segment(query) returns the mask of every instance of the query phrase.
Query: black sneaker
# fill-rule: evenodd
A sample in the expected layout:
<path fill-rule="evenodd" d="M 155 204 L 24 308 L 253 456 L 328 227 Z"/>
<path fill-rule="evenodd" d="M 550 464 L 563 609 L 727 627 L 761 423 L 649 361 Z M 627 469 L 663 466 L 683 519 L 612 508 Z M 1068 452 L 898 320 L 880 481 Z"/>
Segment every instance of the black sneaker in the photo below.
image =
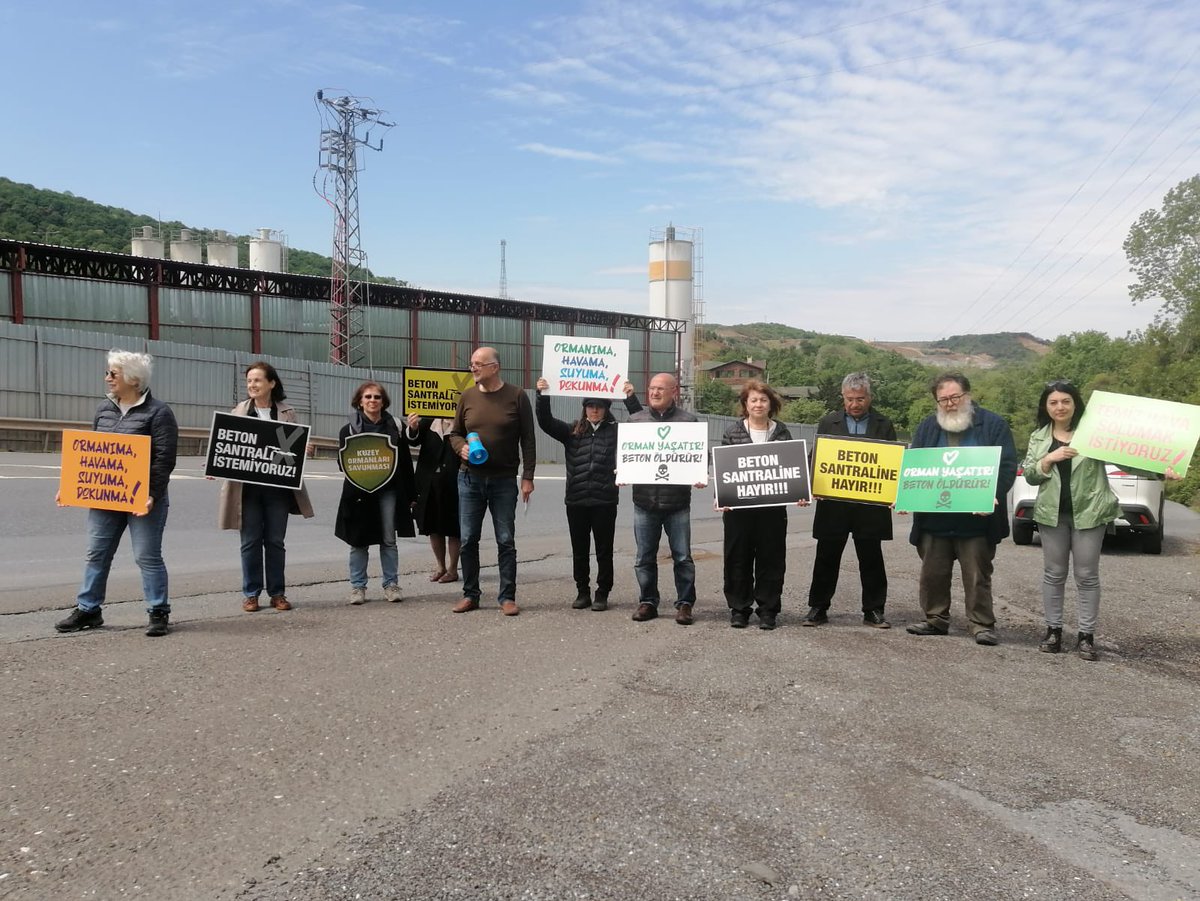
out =
<path fill-rule="evenodd" d="M 590 607 L 592 603 L 589 591 L 580 589 L 576 598 L 572 604 L 572 609 L 586 609 Z"/>
<path fill-rule="evenodd" d="M 102 613 L 100 608 L 90 611 L 85 611 L 77 607 L 71 613 L 68 617 L 56 623 L 55 628 L 60 633 L 74 632 L 99 627 L 103 625 Z"/>
<path fill-rule="evenodd" d="M 607 610 L 608 606 L 608 592 L 600 589 L 598 589 L 592 602 L 591 609 L 598 612 Z"/>
<path fill-rule="evenodd" d="M 145 632 L 145 636 L 154 637 L 165 636 L 169 630 L 169 613 L 165 611 L 155 610 L 149 611 L 149 625 Z"/>
<path fill-rule="evenodd" d="M 1083 633 L 1078 633 L 1077 654 L 1080 659 L 1087 661 L 1096 661 L 1099 655 L 1095 649 L 1093 633 Z"/>
<path fill-rule="evenodd" d="M 891 629 L 890 623 L 886 620 L 882 611 L 865 611 L 863 617 L 864 624 L 879 629 Z"/>
<path fill-rule="evenodd" d="M 747 628 L 749 621 L 749 611 L 742 609 L 732 609 L 730 615 L 730 624 L 732 628 L 741 629 Z"/>
<path fill-rule="evenodd" d="M 825 610 L 820 608 L 810 607 L 807 614 L 802 621 L 801 626 L 814 627 L 828 622 L 828 618 Z"/>
<path fill-rule="evenodd" d="M 777 626 L 777 619 L 775 614 L 771 613 L 759 613 L 759 628 L 762 630 L 774 630 Z"/>
<path fill-rule="evenodd" d="M 922 636 L 944 636 L 948 634 L 948 629 L 943 629 L 933 625 L 927 621 L 910 624 L 906 627 L 906 631 L 910 634 Z"/>

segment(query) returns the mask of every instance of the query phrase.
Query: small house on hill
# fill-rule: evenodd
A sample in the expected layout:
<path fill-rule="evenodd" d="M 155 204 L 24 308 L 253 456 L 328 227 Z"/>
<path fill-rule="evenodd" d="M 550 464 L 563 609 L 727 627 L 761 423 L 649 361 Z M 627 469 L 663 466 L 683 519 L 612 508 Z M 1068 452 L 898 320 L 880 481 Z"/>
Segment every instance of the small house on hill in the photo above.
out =
<path fill-rule="evenodd" d="M 751 379 L 765 380 L 766 372 L 765 366 L 756 363 L 751 359 L 746 361 L 740 360 L 703 364 L 698 367 L 698 380 L 715 380 L 733 387 L 739 387 Z"/>

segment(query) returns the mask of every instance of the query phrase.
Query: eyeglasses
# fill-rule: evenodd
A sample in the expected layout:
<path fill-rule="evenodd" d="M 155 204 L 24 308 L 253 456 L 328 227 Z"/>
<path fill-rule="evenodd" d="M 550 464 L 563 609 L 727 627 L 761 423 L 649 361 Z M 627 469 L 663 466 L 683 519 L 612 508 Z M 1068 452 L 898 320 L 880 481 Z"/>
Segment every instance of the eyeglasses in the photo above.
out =
<path fill-rule="evenodd" d="M 363 400 L 382 400 L 383 398 L 381 394 L 365 394 L 361 396 Z"/>
<path fill-rule="evenodd" d="M 498 366 L 500 362 L 496 361 L 491 361 L 480 363 L 472 362 L 468 365 L 470 369 L 481 369 L 488 366 Z"/>
<path fill-rule="evenodd" d="M 121 378 L 121 371 L 113 369 L 108 369 L 104 371 L 104 377 L 108 378 L 117 379 Z"/>
<path fill-rule="evenodd" d="M 963 400 L 966 394 L 962 393 L 942 397 L 936 399 L 936 403 L 941 406 L 948 406 L 956 404 Z"/>

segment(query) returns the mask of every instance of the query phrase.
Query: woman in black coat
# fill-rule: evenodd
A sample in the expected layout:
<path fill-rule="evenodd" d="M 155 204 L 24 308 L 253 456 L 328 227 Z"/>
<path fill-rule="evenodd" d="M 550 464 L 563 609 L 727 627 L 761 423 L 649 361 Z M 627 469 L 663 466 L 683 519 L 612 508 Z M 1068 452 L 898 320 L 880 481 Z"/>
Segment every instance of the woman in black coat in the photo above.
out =
<path fill-rule="evenodd" d="M 344 479 L 335 525 L 335 535 L 350 545 L 349 568 L 351 587 L 350 604 L 359 605 L 366 601 L 367 571 L 370 545 L 378 545 L 384 596 L 391 602 L 403 601 L 403 596 L 398 581 L 398 563 L 397 534 L 406 537 L 414 536 L 411 509 L 415 494 L 413 472 L 409 444 L 415 443 L 416 435 L 402 436 L 394 418 L 387 410 L 391 403 L 387 391 L 378 382 L 364 382 L 355 392 L 351 404 L 355 411 L 339 434 L 339 449 L 344 448 L 349 437 L 361 434 L 378 433 L 388 437 L 397 457 L 395 469 L 388 481 L 374 491 L 367 491 Z"/>
<path fill-rule="evenodd" d="M 447 583 L 457 582 L 460 541 L 457 476 L 462 461 L 445 438 L 451 419 L 437 419 L 410 414 L 408 421 L 409 432 L 418 434 L 419 451 L 415 477 L 417 498 L 414 513 L 419 534 L 427 535 L 438 568 L 428 577 L 430 582 Z"/>
<path fill-rule="evenodd" d="M 549 398 L 541 393 L 549 386 L 545 378 L 537 381 L 536 415 L 539 427 L 547 434 L 564 444 L 566 455 L 566 477 L 565 504 L 573 555 L 573 574 L 578 593 L 572 604 L 573 609 L 606 610 L 613 581 L 613 548 L 619 493 L 615 480 L 617 445 L 617 423 L 611 412 L 611 401 L 604 398 L 583 400 L 580 420 L 569 424 L 551 416 Z M 594 538 L 597 566 L 596 591 L 593 599 L 590 588 L 590 546 Z"/>
<path fill-rule="evenodd" d="M 724 538 L 724 590 L 733 628 L 747 628 L 751 611 L 757 603 L 760 630 L 776 629 L 785 572 L 787 516 L 786 506 L 767 506 L 738 509 L 725 508 L 723 512 Z M 781 397 L 771 388 L 759 380 L 749 380 L 743 385 L 739 398 L 740 418 L 727 429 L 722 440 L 722 446 L 792 440 L 788 427 L 775 418 L 782 405 Z"/>

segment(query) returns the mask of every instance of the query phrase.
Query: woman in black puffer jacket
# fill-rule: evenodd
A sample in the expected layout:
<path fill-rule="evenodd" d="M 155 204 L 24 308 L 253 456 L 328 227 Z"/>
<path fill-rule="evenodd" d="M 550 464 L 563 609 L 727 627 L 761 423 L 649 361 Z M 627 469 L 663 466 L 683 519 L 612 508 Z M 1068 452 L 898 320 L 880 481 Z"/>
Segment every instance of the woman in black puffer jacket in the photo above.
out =
<path fill-rule="evenodd" d="M 785 506 L 765 506 L 735 509 L 723 508 L 724 541 L 724 589 L 733 628 L 746 628 L 756 603 L 760 630 L 776 629 L 784 580 L 788 515 Z M 740 418 L 729 426 L 723 436 L 722 445 L 737 445 L 791 440 L 790 432 L 784 423 L 774 418 L 782 406 L 781 398 L 771 387 L 758 380 L 749 380 L 744 384 L 739 397 Z"/>
<path fill-rule="evenodd" d="M 578 594 L 571 606 L 575 609 L 605 610 L 613 581 L 613 547 L 619 493 L 615 481 L 617 442 L 617 423 L 612 415 L 610 399 L 583 399 L 581 419 L 569 424 L 551 416 L 549 398 L 541 393 L 549 386 L 545 379 L 537 381 L 536 417 L 539 427 L 547 434 L 564 444 L 566 455 L 566 477 L 565 504 L 573 554 L 573 574 Z M 590 590 L 590 547 L 593 536 L 597 563 L 596 593 L 593 600 Z"/>

